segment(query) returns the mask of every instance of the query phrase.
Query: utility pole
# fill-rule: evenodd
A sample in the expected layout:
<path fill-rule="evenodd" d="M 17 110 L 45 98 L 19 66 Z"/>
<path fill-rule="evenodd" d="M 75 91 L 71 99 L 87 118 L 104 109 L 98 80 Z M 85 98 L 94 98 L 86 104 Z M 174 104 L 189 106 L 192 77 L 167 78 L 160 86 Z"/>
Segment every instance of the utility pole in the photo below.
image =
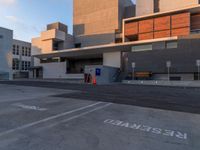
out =
<path fill-rule="evenodd" d="M 167 61 L 166 64 L 166 65 L 168 72 L 168 81 L 170 81 L 170 71 L 171 65 L 171 61 Z"/>
<path fill-rule="evenodd" d="M 133 81 L 135 78 L 135 71 L 136 63 L 134 62 L 132 62 L 132 75 Z"/>

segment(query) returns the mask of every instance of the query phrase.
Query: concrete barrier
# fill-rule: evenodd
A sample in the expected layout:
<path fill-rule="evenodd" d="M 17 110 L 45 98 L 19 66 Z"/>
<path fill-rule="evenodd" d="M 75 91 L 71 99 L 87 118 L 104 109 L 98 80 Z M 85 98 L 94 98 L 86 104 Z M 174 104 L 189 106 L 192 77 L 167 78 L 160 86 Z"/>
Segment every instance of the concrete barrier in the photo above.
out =
<path fill-rule="evenodd" d="M 178 87 L 196 87 L 200 88 L 200 81 L 169 81 L 153 80 L 148 81 L 144 80 L 123 80 L 122 83 L 125 84 L 140 85 L 147 85 L 162 86 Z"/>

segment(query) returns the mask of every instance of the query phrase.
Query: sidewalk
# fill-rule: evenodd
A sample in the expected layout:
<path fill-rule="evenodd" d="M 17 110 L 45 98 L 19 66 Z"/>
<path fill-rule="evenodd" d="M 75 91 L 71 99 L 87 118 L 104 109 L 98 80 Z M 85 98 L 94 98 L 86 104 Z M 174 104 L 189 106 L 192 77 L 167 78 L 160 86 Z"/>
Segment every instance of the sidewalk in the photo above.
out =
<path fill-rule="evenodd" d="M 150 80 L 146 81 L 147 80 L 123 80 L 122 83 L 125 84 L 140 85 L 147 85 L 162 86 L 177 87 L 189 87 L 200 88 L 200 81 L 170 81 L 152 80 L 148 81 Z"/>

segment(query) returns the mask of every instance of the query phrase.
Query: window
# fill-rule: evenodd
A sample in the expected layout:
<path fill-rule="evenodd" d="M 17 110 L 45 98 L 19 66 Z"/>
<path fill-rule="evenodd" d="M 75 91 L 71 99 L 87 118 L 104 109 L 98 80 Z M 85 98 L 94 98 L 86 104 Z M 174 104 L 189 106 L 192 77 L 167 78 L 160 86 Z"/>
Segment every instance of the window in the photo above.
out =
<path fill-rule="evenodd" d="M 19 55 L 19 49 L 16 50 L 16 55 Z"/>
<path fill-rule="evenodd" d="M 75 48 L 81 48 L 81 43 L 76 43 L 75 46 Z"/>
<path fill-rule="evenodd" d="M 31 62 L 29 61 L 28 61 L 28 68 L 29 70 L 31 66 Z"/>
<path fill-rule="evenodd" d="M 170 42 L 166 42 L 166 48 L 169 49 L 178 48 L 178 44 L 177 41 L 172 41 Z"/>
<path fill-rule="evenodd" d="M 31 54 L 31 48 L 29 48 L 28 51 L 28 55 L 30 58 Z"/>
<path fill-rule="evenodd" d="M 27 70 L 28 68 L 28 62 L 26 60 L 24 63 L 25 67 L 24 65 L 24 70 Z"/>
<path fill-rule="evenodd" d="M 0 35 L 0 39 L 4 38 L 3 37 L 3 35 Z"/>
<path fill-rule="evenodd" d="M 22 61 L 22 67 L 21 65 L 23 71 L 24 69 L 25 71 L 25 61 Z"/>
<path fill-rule="evenodd" d="M 16 53 L 16 49 L 14 44 L 13 46 L 13 53 L 15 56 Z"/>
<path fill-rule="evenodd" d="M 25 56 L 28 56 L 28 50 L 26 46 L 25 50 L 26 48 L 25 52 Z"/>
<path fill-rule="evenodd" d="M 19 60 L 17 59 L 13 59 L 13 62 L 12 66 L 13 70 L 19 70 Z"/>
<path fill-rule="evenodd" d="M 146 45 L 141 45 L 133 46 L 132 48 L 132 52 L 143 51 L 152 50 L 152 44 L 144 44 Z"/>
<path fill-rule="evenodd" d="M 22 56 L 25 56 L 25 51 L 23 46 L 22 49 Z"/>
<path fill-rule="evenodd" d="M 18 45 L 16 46 L 18 51 L 19 51 L 19 46 Z"/>
<path fill-rule="evenodd" d="M 160 11 L 159 4 L 160 6 L 160 0 L 154 0 L 154 11 L 155 13 Z"/>

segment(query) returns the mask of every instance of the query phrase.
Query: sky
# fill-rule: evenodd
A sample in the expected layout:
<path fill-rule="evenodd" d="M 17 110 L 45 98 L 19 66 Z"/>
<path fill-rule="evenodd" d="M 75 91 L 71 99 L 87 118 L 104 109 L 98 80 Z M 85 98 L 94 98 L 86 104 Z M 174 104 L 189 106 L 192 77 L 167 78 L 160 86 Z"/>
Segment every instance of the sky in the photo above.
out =
<path fill-rule="evenodd" d="M 2 27 L 14 30 L 14 38 L 17 39 L 31 42 L 31 38 L 39 36 L 40 32 L 45 30 L 47 24 L 55 22 L 61 22 L 67 25 L 69 29 L 69 33 L 72 33 L 72 26 L 73 4 L 73 0 L 0 0 L 0 27 Z"/>

